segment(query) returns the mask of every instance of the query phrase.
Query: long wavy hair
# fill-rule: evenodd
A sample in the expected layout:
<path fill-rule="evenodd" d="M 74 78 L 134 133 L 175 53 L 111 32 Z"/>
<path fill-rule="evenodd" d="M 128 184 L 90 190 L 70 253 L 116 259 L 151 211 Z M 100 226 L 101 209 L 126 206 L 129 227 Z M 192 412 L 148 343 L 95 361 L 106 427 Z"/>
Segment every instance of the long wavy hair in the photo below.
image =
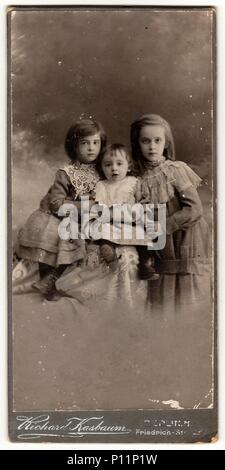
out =
<path fill-rule="evenodd" d="M 98 133 L 100 134 L 101 141 L 101 145 L 100 154 L 104 152 L 106 147 L 107 141 L 107 137 L 104 129 L 101 123 L 88 119 L 83 119 L 76 122 L 71 126 L 66 135 L 64 147 L 67 154 L 72 161 L 75 161 L 77 158 L 77 148 L 79 140 L 85 137 L 94 135 Z"/>
<path fill-rule="evenodd" d="M 140 170 L 143 171 L 145 167 L 145 160 L 143 156 L 140 148 L 139 141 L 140 132 L 143 127 L 148 125 L 153 126 L 155 125 L 163 127 L 165 131 L 165 146 L 163 154 L 166 159 L 175 160 L 175 152 L 174 141 L 171 129 L 169 123 L 165 119 L 160 116 L 156 114 L 147 114 L 142 116 L 138 119 L 132 123 L 130 136 L 131 142 L 133 160 L 138 164 Z"/>

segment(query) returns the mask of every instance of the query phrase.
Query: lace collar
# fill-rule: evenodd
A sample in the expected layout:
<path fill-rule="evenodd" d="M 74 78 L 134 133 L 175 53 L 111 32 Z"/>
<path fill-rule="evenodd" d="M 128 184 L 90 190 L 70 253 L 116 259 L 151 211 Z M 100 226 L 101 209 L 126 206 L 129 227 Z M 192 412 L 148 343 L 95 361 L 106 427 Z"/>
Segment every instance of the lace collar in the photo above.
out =
<path fill-rule="evenodd" d="M 76 161 L 75 162 L 71 162 L 62 168 L 68 176 L 75 191 L 75 199 L 76 199 L 85 194 L 86 195 L 95 189 L 96 183 L 101 179 L 96 169 L 95 164 L 87 164 Z"/>

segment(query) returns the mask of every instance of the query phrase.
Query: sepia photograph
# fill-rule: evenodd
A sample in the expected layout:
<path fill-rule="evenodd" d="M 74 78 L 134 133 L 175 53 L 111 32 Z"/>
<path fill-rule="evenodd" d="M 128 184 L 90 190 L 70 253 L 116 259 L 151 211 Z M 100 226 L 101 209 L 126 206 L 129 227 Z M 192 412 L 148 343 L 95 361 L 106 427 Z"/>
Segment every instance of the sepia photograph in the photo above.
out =
<path fill-rule="evenodd" d="M 9 436 L 12 441 L 23 442 L 189 443 L 214 441 L 217 433 L 216 300 L 216 124 L 215 101 L 216 32 L 215 9 L 208 7 L 21 7 L 8 7 L 8 213 L 9 405 Z"/>

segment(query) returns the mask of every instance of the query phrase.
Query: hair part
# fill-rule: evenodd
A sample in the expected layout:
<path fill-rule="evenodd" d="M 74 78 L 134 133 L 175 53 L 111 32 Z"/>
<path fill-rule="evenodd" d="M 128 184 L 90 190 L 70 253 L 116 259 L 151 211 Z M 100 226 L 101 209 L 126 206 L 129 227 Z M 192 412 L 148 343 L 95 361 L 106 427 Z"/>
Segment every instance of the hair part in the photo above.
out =
<path fill-rule="evenodd" d="M 76 122 L 71 126 L 66 135 L 64 147 L 67 154 L 72 161 L 75 161 L 77 158 L 77 147 L 80 139 L 85 137 L 94 135 L 98 133 L 100 134 L 101 142 L 101 147 L 100 154 L 105 151 L 106 146 L 107 142 L 107 137 L 105 131 L 103 127 L 99 122 L 88 119 L 83 119 Z"/>
<path fill-rule="evenodd" d="M 171 160 L 175 160 L 175 150 L 174 141 L 170 125 L 165 119 L 160 116 L 156 114 L 147 114 L 142 116 L 131 124 L 131 132 L 130 136 L 131 140 L 132 154 L 134 161 L 138 162 L 139 168 L 143 170 L 145 162 L 140 148 L 139 141 L 139 137 L 141 129 L 146 126 L 153 126 L 155 125 L 160 126 L 164 129 L 165 133 L 165 141 L 166 141 L 164 150 L 163 154 L 165 158 Z"/>
<path fill-rule="evenodd" d="M 118 153 L 119 153 L 125 157 L 129 165 L 128 167 L 129 171 L 133 172 L 134 168 L 134 163 L 130 153 L 128 149 L 125 145 L 119 143 L 115 143 L 113 144 L 109 144 L 101 154 L 97 157 L 96 166 L 97 169 L 101 176 L 105 176 L 102 169 L 102 164 L 103 160 L 106 155 L 114 156 Z"/>

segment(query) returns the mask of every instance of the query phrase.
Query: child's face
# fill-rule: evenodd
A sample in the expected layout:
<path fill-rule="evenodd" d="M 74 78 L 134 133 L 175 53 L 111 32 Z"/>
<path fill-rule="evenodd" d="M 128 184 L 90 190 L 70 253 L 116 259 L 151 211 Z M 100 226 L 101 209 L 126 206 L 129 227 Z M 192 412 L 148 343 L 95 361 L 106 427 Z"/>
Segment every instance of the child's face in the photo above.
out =
<path fill-rule="evenodd" d="M 163 127 L 158 125 L 147 125 L 142 127 L 140 131 L 139 138 L 139 144 L 143 157 L 148 161 L 153 163 L 158 161 L 159 158 L 163 156 L 163 153 L 165 146 L 166 141 L 165 136 L 165 131 Z"/>
<path fill-rule="evenodd" d="M 76 149 L 77 160 L 81 162 L 82 163 L 90 163 L 94 162 L 99 154 L 101 147 L 101 140 L 100 133 L 97 133 L 97 134 L 80 138 Z"/>
<path fill-rule="evenodd" d="M 105 176 L 107 180 L 116 182 L 118 181 L 122 181 L 126 176 L 128 171 L 129 165 L 125 153 L 122 151 L 117 151 L 117 152 L 113 154 L 109 153 L 106 153 L 103 158 L 102 165 L 102 169 Z"/>

